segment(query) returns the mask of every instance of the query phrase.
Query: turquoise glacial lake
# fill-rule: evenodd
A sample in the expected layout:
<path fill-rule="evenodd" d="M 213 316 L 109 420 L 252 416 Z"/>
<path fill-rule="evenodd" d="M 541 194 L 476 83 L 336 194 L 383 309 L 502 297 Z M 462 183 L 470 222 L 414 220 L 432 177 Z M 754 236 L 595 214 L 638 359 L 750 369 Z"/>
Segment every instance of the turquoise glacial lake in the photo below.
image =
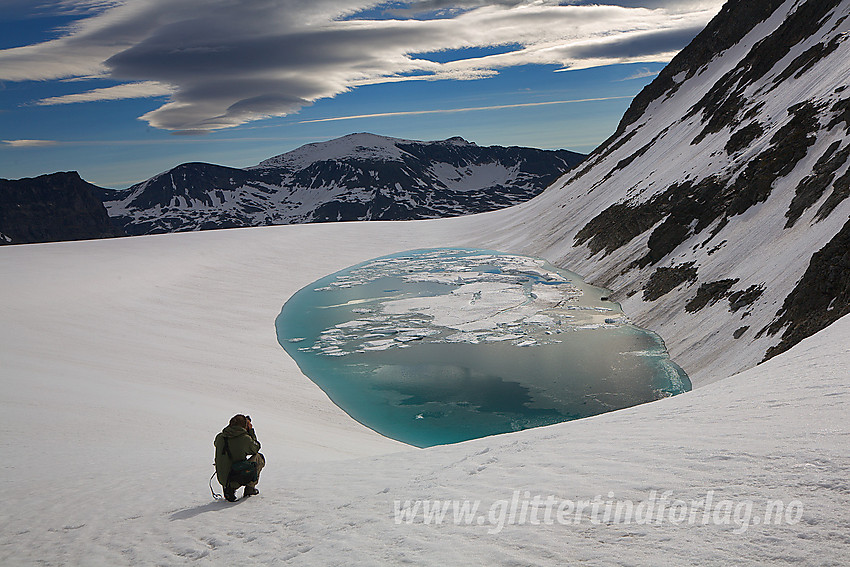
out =
<path fill-rule="evenodd" d="M 372 259 L 325 277 L 296 292 L 285 304 L 275 322 L 279 343 L 310 379 L 355 420 L 388 437 L 419 447 L 451 443 L 582 418 L 675 395 L 692 389 L 686 373 L 670 359 L 660 336 L 631 324 L 617 303 L 607 301 L 608 290 L 588 285 L 576 274 L 553 266 L 542 259 L 479 249 L 422 249 Z"/>

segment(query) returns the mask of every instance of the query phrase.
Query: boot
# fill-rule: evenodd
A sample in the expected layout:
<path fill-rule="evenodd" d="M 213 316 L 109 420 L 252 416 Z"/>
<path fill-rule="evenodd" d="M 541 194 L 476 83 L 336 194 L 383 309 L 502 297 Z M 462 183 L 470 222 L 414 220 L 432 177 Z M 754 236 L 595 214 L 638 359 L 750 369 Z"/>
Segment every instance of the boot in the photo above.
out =
<path fill-rule="evenodd" d="M 225 487 L 223 491 L 224 497 L 227 501 L 231 502 L 235 502 L 237 499 L 234 488 L 226 487 Z"/>
<path fill-rule="evenodd" d="M 246 498 L 250 496 L 259 494 L 259 491 L 254 487 L 249 486 L 245 486 L 243 494 L 243 498 Z"/>

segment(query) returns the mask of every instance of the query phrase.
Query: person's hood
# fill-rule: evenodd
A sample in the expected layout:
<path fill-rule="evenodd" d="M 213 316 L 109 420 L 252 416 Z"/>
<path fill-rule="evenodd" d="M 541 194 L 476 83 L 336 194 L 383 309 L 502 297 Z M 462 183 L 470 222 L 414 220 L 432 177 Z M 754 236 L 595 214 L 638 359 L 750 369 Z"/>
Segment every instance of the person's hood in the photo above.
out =
<path fill-rule="evenodd" d="M 226 437 L 230 438 L 237 437 L 243 435 L 247 433 L 246 429 L 242 427 L 234 425 L 229 425 L 222 430 L 222 434 Z"/>

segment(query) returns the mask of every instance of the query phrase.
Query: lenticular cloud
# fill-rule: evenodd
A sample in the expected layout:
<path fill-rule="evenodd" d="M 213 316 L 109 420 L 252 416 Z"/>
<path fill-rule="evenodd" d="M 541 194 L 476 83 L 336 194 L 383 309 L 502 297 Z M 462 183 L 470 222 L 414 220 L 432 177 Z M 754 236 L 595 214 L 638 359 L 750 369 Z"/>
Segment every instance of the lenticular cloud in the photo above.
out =
<path fill-rule="evenodd" d="M 62 104 L 122 98 L 168 97 L 162 106 L 141 117 L 154 127 L 178 131 L 207 131 L 231 127 L 264 117 L 289 115 L 321 98 L 332 97 L 362 85 L 413 80 L 475 80 L 511 66 L 531 64 L 552 65 L 562 70 L 626 62 L 668 61 L 713 15 L 722 2 L 616 2 L 605 5 L 576 2 L 566 5 L 542 2 L 412 2 L 386 10 L 369 1 L 231 0 L 136 0 L 102 4 L 99 12 L 88 13 L 54 40 L 0 51 L 0 81 L 47 80 L 75 77 L 101 78 L 119 82 L 122 89 L 104 88 L 41 100 L 38 104 Z M 440 63 L 428 59 L 427 54 L 446 50 L 512 45 L 510 52 Z M 90 8 L 91 1 L 79 1 Z"/>

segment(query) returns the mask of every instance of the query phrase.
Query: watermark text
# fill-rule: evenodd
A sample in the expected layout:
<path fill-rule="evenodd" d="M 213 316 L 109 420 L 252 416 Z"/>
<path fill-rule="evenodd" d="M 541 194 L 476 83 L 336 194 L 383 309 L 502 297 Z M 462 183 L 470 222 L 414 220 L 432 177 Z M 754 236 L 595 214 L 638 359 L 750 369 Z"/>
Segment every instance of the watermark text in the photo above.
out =
<path fill-rule="evenodd" d="M 591 500 L 560 499 L 552 495 L 542 496 L 516 490 L 510 500 L 498 500 L 485 507 L 480 500 L 395 500 L 392 505 L 396 525 L 420 523 L 427 525 L 453 524 L 486 526 L 489 534 L 497 534 L 507 526 L 524 525 L 636 524 L 641 525 L 710 525 L 735 526 L 732 533 L 741 534 L 754 525 L 795 525 L 802 519 L 804 505 L 798 500 L 769 500 L 758 506 L 751 500 L 733 500 L 720 498 L 712 491 L 697 499 L 673 499 L 673 491 L 658 492 L 653 489 L 644 500 L 615 499 L 612 491 L 604 498 L 599 494 Z"/>

